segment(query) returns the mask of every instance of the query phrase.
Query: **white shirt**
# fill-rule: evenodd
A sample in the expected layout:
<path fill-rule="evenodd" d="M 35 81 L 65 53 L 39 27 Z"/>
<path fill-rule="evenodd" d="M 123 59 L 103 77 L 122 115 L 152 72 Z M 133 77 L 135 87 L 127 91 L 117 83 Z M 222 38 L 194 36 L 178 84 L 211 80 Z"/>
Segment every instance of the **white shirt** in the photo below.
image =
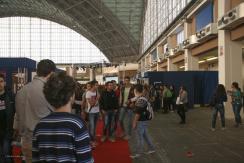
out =
<path fill-rule="evenodd" d="M 88 100 L 87 101 L 88 105 L 89 113 L 98 113 L 99 111 L 99 105 L 97 100 L 97 103 L 95 104 L 96 105 L 91 108 L 91 106 L 88 101 Z M 98 94 L 98 93 L 90 91 L 87 91 L 86 94 L 86 99 L 91 99 L 94 100 L 97 98 Z M 88 113 L 88 110 L 87 111 Z"/>

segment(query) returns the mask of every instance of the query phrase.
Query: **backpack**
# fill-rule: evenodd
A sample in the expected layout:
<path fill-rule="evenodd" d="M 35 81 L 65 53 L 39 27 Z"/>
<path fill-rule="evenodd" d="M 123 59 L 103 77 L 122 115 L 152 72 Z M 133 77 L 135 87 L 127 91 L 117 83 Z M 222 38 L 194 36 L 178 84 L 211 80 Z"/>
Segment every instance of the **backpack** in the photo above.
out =
<path fill-rule="evenodd" d="M 144 97 L 139 97 L 139 99 L 141 99 L 147 102 L 146 115 L 146 119 L 148 120 L 152 120 L 154 118 L 154 114 L 153 109 L 149 101 Z"/>

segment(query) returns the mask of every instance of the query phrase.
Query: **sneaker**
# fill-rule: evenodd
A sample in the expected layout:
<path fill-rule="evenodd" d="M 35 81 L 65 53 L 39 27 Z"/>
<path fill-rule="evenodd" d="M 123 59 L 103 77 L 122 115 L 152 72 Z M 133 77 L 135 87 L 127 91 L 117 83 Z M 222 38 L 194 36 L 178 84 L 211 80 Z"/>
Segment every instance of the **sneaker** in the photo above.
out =
<path fill-rule="evenodd" d="M 216 129 L 215 128 L 211 128 L 211 131 L 215 131 Z"/>
<path fill-rule="evenodd" d="M 115 142 L 115 138 L 111 137 L 109 138 L 110 142 Z"/>
<path fill-rule="evenodd" d="M 134 154 L 129 156 L 133 159 L 137 158 L 141 156 L 140 154 Z"/>
<path fill-rule="evenodd" d="M 105 142 L 106 138 L 106 136 L 102 136 L 101 141 L 101 142 Z"/>
<path fill-rule="evenodd" d="M 154 150 L 150 150 L 145 153 L 147 154 L 151 154 L 157 152 Z"/>

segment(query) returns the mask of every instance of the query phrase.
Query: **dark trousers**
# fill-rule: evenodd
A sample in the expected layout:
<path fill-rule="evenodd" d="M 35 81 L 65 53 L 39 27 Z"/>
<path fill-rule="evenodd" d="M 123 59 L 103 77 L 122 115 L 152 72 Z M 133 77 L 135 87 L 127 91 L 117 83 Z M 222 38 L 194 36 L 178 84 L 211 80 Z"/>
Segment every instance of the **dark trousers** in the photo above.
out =
<path fill-rule="evenodd" d="M 220 114 L 221 119 L 222 127 L 225 127 L 225 112 L 223 104 L 216 104 L 214 108 L 213 107 L 212 122 L 212 128 L 215 128 L 216 124 L 216 122 L 218 111 Z"/>
<path fill-rule="evenodd" d="M 177 105 L 177 112 L 181 119 L 181 122 L 185 123 L 185 105 L 183 104 L 179 104 L 181 105 Z"/>
<path fill-rule="evenodd" d="M 13 162 L 11 160 L 11 141 L 10 139 L 5 137 L 6 138 L 0 138 L 0 162 L 3 163 L 9 163 Z"/>
<path fill-rule="evenodd" d="M 166 98 L 168 97 L 164 98 L 163 99 L 163 112 L 166 113 L 170 110 L 170 101 L 171 103 L 170 98 Z"/>

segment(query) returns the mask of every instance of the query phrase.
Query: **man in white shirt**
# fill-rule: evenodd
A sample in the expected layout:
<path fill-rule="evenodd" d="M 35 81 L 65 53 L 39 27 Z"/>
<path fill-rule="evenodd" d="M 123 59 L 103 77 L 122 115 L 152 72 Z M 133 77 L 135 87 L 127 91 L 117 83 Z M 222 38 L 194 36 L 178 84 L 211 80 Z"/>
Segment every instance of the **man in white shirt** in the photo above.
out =
<path fill-rule="evenodd" d="M 96 81 L 90 81 L 91 89 L 86 92 L 86 99 L 88 106 L 87 111 L 89 118 L 89 131 L 91 139 L 91 144 L 93 148 L 96 146 L 96 127 L 99 116 L 100 109 L 99 108 L 99 100 L 100 96 L 97 89 L 96 85 Z"/>

